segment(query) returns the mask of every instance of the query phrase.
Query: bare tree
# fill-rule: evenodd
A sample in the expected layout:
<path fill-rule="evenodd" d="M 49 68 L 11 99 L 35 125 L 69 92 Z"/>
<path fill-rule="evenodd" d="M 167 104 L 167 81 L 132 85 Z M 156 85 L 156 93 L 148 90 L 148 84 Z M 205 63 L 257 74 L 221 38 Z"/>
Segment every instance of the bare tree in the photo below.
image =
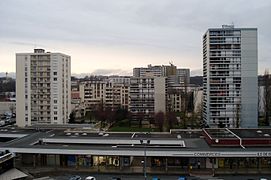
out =
<path fill-rule="evenodd" d="M 269 116 L 270 116 L 271 104 L 271 75 L 270 75 L 268 70 L 265 70 L 265 72 L 263 78 L 264 93 L 263 97 L 264 97 L 263 101 L 264 107 L 264 122 L 265 126 L 269 126 L 270 125 Z"/>
<path fill-rule="evenodd" d="M 172 129 L 177 123 L 177 118 L 175 113 L 173 112 L 168 112 L 166 115 L 167 122 L 169 130 L 170 129 Z"/>
<path fill-rule="evenodd" d="M 186 122 L 187 120 L 187 111 L 189 96 L 188 98 L 189 94 L 188 96 L 187 85 L 188 87 L 187 82 L 185 77 L 184 84 L 184 89 L 181 94 L 181 106 L 182 116 L 181 116 L 183 124 L 183 127 L 186 128 L 187 124 L 186 126 L 187 122 Z"/>
<path fill-rule="evenodd" d="M 13 104 L 12 103 L 9 107 L 10 110 L 12 114 L 15 112 L 15 105 Z"/>
<path fill-rule="evenodd" d="M 69 123 L 73 124 L 74 122 L 75 124 L 75 111 L 72 111 L 69 116 Z"/>
<path fill-rule="evenodd" d="M 155 119 L 155 123 L 157 127 L 158 125 L 159 131 L 161 131 L 162 133 L 165 119 L 165 117 L 164 113 L 160 111 L 161 112 L 156 113 L 154 119 Z"/>

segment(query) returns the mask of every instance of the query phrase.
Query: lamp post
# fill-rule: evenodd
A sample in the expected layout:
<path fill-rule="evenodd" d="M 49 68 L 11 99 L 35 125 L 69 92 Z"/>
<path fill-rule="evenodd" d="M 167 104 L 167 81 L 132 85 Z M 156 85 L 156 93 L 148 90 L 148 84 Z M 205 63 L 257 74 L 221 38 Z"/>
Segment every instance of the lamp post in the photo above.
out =
<path fill-rule="evenodd" d="M 146 166 L 147 162 L 146 151 L 146 145 L 150 144 L 150 140 L 146 140 L 145 143 L 143 139 L 141 139 L 140 142 L 143 146 L 144 144 L 144 169 L 143 167 L 144 173 L 144 179 L 147 180 Z"/>

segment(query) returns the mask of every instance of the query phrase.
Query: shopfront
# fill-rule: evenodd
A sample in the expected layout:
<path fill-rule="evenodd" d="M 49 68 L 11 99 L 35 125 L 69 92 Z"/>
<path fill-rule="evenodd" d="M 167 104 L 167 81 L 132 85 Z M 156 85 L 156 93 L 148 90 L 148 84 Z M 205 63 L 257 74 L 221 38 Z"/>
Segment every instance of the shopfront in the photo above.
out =
<path fill-rule="evenodd" d="M 249 169 L 247 168 L 252 169 L 269 168 L 271 169 L 271 158 L 269 157 L 264 158 L 262 157 L 243 157 L 241 158 L 218 158 L 218 168 L 222 169 L 226 168 L 231 169 L 243 169 L 241 168 Z"/>
<path fill-rule="evenodd" d="M 120 165 L 119 156 L 92 156 L 93 164 L 93 166 L 97 166 L 112 167 L 119 167 Z"/>

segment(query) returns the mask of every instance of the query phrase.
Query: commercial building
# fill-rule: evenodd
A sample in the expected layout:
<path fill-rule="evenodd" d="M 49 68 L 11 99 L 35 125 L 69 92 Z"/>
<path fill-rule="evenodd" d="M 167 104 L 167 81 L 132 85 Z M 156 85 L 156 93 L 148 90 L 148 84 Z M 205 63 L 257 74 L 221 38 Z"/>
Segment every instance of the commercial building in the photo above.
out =
<path fill-rule="evenodd" d="M 203 116 L 204 120 L 208 126 L 213 127 L 223 126 L 228 127 L 257 127 L 258 111 L 258 87 L 257 74 L 258 67 L 257 32 L 257 28 L 236 28 L 232 25 L 225 25 L 220 28 L 212 28 L 207 30 L 203 37 Z"/>
<path fill-rule="evenodd" d="M 144 161 L 144 154 L 146 154 L 146 169 L 147 173 L 158 174 L 189 174 L 191 175 L 199 173 L 209 176 L 219 174 L 271 174 L 271 146 L 270 141 L 271 129 L 235 129 L 221 128 L 217 129 L 179 130 L 173 130 L 167 133 L 124 133 L 98 132 L 93 129 L 81 128 L 73 126 L 67 127 L 63 126 L 63 130 L 59 125 L 55 130 L 53 126 L 47 127 L 36 127 L 26 129 L 0 128 L 0 138 L 2 142 L 0 145 L 0 151 L 5 151 L 7 150 L 16 156 L 15 167 L 33 170 L 33 168 L 39 169 L 46 168 L 56 171 L 61 170 L 67 171 L 75 169 L 93 173 L 97 172 L 118 173 L 143 173 L 142 161 Z M 142 145 L 142 141 L 147 143 Z"/>
<path fill-rule="evenodd" d="M 16 58 L 16 123 L 19 127 L 30 126 L 34 124 L 63 124 L 67 123 L 71 109 L 71 60 L 70 56 L 60 53 L 54 53 L 46 52 L 42 49 L 35 49 L 33 53 L 16 53 Z"/>

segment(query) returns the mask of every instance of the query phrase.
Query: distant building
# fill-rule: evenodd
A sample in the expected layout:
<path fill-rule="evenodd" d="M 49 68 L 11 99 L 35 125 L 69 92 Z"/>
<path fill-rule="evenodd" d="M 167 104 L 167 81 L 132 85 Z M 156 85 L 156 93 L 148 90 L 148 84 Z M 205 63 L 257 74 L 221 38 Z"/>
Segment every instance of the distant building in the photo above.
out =
<path fill-rule="evenodd" d="M 71 60 L 70 56 L 60 53 L 54 53 L 46 52 L 42 49 L 35 49 L 33 53 L 16 53 L 16 58 L 16 123 L 19 127 L 28 126 L 35 124 L 64 124 L 68 122 L 69 116 L 71 109 Z"/>
<path fill-rule="evenodd" d="M 88 81 L 80 82 L 79 88 L 80 92 L 80 97 L 81 101 L 84 105 L 87 111 L 92 111 L 100 107 L 113 109 L 115 110 L 119 108 L 127 109 L 128 111 L 129 105 L 129 93 L 130 89 L 129 84 L 126 84 L 126 81 L 121 81 L 119 76 L 120 80 L 115 83 L 114 83 L 116 79 L 96 79 L 96 81 L 93 77 L 93 79 Z"/>
<path fill-rule="evenodd" d="M 148 125 L 148 123 L 153 122 L 154 114 L 158 112 L 158 108 L 154 106 L 156 102 L 160 102 L 156 104 L 161 108 L 163 106 L 162 112 L 169 112 L 167 111 L 176 112 L 181 112 L 184 107 L 182 100 L 189 85 L 190 81 L 190 69 L 179 69 L 174 65 L 171 62 L 170 65 L 155 65 L 157 66 L 148 65 L 148 67 L 134 68 L 133 71 L 133 77 L 131 80 L 131 103 L 130 108 L 133 119 L 134 124 L 138 123 L 139 124 Z M 157 89 L 163 89 L 163 96 L 153 96 L 152 94 L 156 93 Z M 164 80 L 158 80 L 159 78 Z M 142 117 L 143 115 L 143 123 L 142 121 Z M 156 83 L 156 85 L 153 84 Z"/>
<path fill-rule="evenodd" d="M 147 66 L 149 67 L 145 67 L 135 68 L 133 70 L 133 76 L 136 77 L 154 76 L 157 77 L 163 76 L 162 67 L 163 66 L 152 66 L 151 64 L 149 65 Z"/>
<path fill-rule="evenodd" d="M 178 80 L 178 82 L 182 85 L 189 85 L 190 83 L 190 69 L 186 69 L 182 68 L 183 69 L 177 69 L 176 73 Z"/>
<path fill-rule="evenodd" d="M 157 77 L 167 77 L 167 82 L 169 86 L 176 84 L 181 84 L 182 86 L 187 85 L 187 87 L 190 83 L 190 69 L 181 68 L 177 68 L 176 66 L 172 64 L 168 65 L 160 65 L 152 66 L 151 64 L 146 67 L 134 68 L 133 71 L 133 76 L 136 77 L 144 77 L 148 76 L 148 77 L 152 76 Z"/>
<path fill-rule="evenodd" d="M 203 38 L 203 117 L 204 121 L 211 127 L 217 127 L 220 125 L 227 127 L 257 127 L 258 111 L 258 84 L 257 77 L 258 63 L 257 32 L 257 28 L 234 28 L 234 26 L 222 26 L 222 28 L 216 28 L 208 29 Z"/>
<path fill-rule="evenodd" d="M 108 78 L 110 82 L 114 83 L 115 84 L 120 84 L 129 85 L 130 83 L 130 78 L 132 77 L 128 76 L 109 76 Z"/>

